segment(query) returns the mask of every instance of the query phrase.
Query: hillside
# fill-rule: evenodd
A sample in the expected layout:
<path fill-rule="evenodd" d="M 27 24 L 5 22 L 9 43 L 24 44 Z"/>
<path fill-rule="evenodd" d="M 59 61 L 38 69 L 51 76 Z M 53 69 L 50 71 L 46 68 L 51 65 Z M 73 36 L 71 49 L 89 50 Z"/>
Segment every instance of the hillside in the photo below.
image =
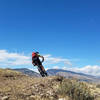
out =
<path fill-rule="evenodd" d="M 70 79 L 75 78 L 79 80 L 80 81 L 90 82 L 91 83 L 95 82 L 96 83 L 100 83 L 100 78 L 94 76 L 81 73 L 78 73 L 71 71 L 59 69 L 51 69 L 47 70 L 47 71 L 50 76 L 55 75 L 59 75 Z"/>
<path fill-rule="evenodd" d="M 19 72 L 23 72 L 21 73 L 31 76 L 40 77 L 40 74 L 37 73 L 29 69 L 25 68 L 21 68 L 17 69 L 12 69 Z"/>
<path fill-rule="evenodd" d="M 84 82 L 80 82 L 76 80 L 72 79 L 67 79 L 63 77 L 59 76 L 51 76 L 43 78 L 39 77 L 30 77 L 19 72 L 8 69 L 0 69 L 0 100 L 97 100 L 96 98 L 100 99 L 99 97 L 100 93 L 100 88 L 95 88 L 97 87 L 93 84 L 89 84 Z M 62 98 L 64 99 L 61 99 Z"/>
<path fill-rule="evenodd" d="M 78 81 L 82 81 L 92 83 L 100 83 L 100 78 L 98 77 L 96 77 L 94 76 L 81 73 L 78 73 L 66 70 L 58 69 L 49 69 L 48 71 L 47 69 L 47 74 L 48 72 L 49 76 L 53 76 L 57 75 L 62 76 L 68 79 L 73 79 L 74 78 L 80 80 Z M 13 70 L 21 72 L 24 74 L 31 76 L 38 77 L 40 77 L 40 74 L 33 71 L 29 69 L 25 68 L 21 68 L 17 69 L 13 69 Z"/>

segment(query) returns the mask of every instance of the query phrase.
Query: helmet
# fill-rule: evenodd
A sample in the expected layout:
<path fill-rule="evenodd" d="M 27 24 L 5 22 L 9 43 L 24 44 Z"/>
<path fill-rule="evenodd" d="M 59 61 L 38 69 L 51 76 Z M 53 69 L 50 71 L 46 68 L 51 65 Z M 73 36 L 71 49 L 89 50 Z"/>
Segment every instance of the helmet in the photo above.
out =
<path fill-rule="evenodd" d="M 39 54 L 39 52 L 36 52 L 34 53 Z"/>

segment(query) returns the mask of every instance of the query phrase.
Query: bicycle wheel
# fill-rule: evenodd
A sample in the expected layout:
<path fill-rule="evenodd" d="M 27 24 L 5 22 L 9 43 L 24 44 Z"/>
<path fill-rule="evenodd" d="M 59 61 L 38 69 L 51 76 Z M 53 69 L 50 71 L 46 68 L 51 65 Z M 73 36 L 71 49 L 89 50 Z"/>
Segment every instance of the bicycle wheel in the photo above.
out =
<path fill-rule="evenodd" d="M 45 75 L 40 66 L 38 66 L 38 71 L 39 71 L 41 76 L 44 77 L 45 77 Z"/>

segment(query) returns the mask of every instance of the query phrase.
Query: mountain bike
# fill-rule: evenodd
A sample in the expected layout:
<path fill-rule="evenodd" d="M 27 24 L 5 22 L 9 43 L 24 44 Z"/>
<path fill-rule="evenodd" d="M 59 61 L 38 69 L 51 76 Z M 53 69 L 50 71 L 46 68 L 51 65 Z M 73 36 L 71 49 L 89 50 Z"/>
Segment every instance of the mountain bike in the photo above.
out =
<path fill-rule="evenodd" d="M 41 65 L 42 66 L 43 65 L 38 64 L 38 62 L 36 62 L 35 61 L 34 66 L 37 66 L 39 72 L 42 77 L 47 77 L 48 75 L 46 71 L 42 69 Z M 41 61 L 41 63 L 42 63 L 42 62 Z"/>
<path fill-rule="evenodd" d="M 41 76 L 44 77 L 48 76 L 47 72 L 43 70 L 42 71 L 41 65 L 37 65 L 38 67 L 38 71 L 39 71 Z"/>

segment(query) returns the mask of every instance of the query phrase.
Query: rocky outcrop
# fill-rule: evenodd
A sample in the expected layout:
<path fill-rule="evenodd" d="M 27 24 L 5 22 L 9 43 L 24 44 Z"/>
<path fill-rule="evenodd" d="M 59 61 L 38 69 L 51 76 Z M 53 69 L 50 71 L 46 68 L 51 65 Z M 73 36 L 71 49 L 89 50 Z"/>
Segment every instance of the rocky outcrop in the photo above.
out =
<path fill-rule="evenodd" d="M 0 100 L 71 100 L 79 100 L 77 99 L 76 98 L 82 97 L 82 99 L 79 99 L 80 100 L 94 100 L 93 95 L 94 97 L 94 93 L 93 91 L 91 95 L 91 92 L 93 88 L 93 90 L 96 88 L 92 87 L 90 90 L 90 87 L 86 84 L 88 83 L 81 83 L 76 80 L 68 79 L 67 79 L 61 76 L 52 76 L 41 78 L 43 77 L 30 77 L 21 73 L 14 71 L 10 70 L 0 70 Z M 98 97 L 98 93 L 96 90 L 96 94 Z"/>

